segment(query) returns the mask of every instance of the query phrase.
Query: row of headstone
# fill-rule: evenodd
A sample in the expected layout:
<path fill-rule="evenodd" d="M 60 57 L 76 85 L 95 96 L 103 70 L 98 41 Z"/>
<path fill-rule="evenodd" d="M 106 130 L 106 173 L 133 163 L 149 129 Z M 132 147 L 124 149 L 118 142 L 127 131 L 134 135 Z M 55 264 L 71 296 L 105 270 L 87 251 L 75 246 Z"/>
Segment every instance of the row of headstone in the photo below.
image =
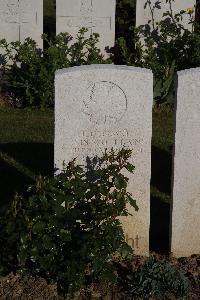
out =
<path fill-rule="evenodd" d="M 67 163 L 77 156 L 77 163 L 86 164 L 86 156 L 92 157 L 101 155 L 106 148 L 119 150 L 123 146 L 133 150 L 131 162 L 136 166 L 134 175 L 130 175 L 129 191 L 137 201 L 139 209 L 136 213 L 133 208 L 128 208 L 132 216 L 124 217 L 122 221 L 127 242 L 134 248 L 136 255 L 148 255 L 149 249 L 150 202 L 151 151 L 153 89 L 153 76 L 150 70 L 132 67 L 108 65 L 94 65 L 69 68 L 57 71 L 55 78 L 55 166 L 62 170 L 63 162 Z M 172 235 L 171 249 L 175 256 L 187 256 L 200 253 L 200 126 L 200 69 L 183 71 L 178 74 L 178 86 L 176 116 L 175 146 L 173 184 Z"/>
<path fill-rule="evenodd" d="M 114 46 L 115 36 L 115 14 L 116 0 L 56 0 L 56 33 L 64 32 L 68 32 L 71 36 L 75 38 L 80 28 L 84 27 L 88 29 L 88 38 L 90 34 L 95 32 L 100 34 L 100 41 L 98 46 L 104 54 L 105 52 L 105 47 L 110 47 Z M 8 42 L 15 41 L 19 41 L 23 42 L 25 38 L 30 37 L 35 40 L 41 49 L 43 46 L 41 36 L 43 32 L 43 0 L 0 0 L 0 39 L 5 38 Z"/>
<path fill-rule="evenodd" d="M 115 37 L 115 14 L 116 0 L 56 0 L 56 30 L 57 34 L 61 32 L 67 32 L 75 38 L 78 31 L 82 26 L 88 28 L 88 34 L 95 32 L 100 34 L 99 48 L 104 52 L 105 47 L 111 47 L 114 45 Z M 9 42 L 18 40 L 23 42 L 25 38 L 30 37 L 35 40 L 40 48 L 42 48 L 42 41 L 41 36 L 43 32 L 43 0 L 0 0 L 0 39 L 5 38 Z M 136 22 L 136 26 L 146 24 L 152 18 L 149 6 L 144 9 L 144 6 L 147 0 L 138 0 L 137 3 Z M 182 9 L 193 8 L 196 0 L 177 0 L 171 4 L 174 12 L 178 12 Z M 156 22 L 162 15 L 169 7 L 165 0 L 161 1 L 161 9 L 156 9 L 154 18 Z M 185 27 L 191 28 L 191 24 L 188 26 L 188 17 L 183 18 L 183 23 Z M 150 0 L 151 4 L 154 5 L 157 0 Z"/>

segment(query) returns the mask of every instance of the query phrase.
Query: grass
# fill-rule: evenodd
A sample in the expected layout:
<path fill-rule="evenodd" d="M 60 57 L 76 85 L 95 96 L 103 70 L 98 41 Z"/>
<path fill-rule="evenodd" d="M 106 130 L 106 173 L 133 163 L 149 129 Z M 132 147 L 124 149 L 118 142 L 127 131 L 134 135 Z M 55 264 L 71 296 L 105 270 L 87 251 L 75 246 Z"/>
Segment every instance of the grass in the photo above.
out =
<path fill-rule="evenodd" d="M 47 16 L 52 17 L 54 15 L 55 11 L 55 7 L 56 3 L 55 5 L 56 1 L 54 0 L 44 0 L 44 15 Z"/>
<path fill-rule="evenodd" d="M 41 111 L 0 108 L 0 171 L 0 181 L 1 185 L 0 194 L 0 210 L 5 209 L 9 200 L 16 191 L 23 192 L 27 186 L 33 183 L 38 174 L 49 175 L 53 174 L 53 163 L 54 117 L 53 111 L 49 110 Z M 163 110 L 153 112 L 153 127 L 152 150 L 152 167 L 151 190 L 151 220 L 150 242 L 152 250 L 161 251 L 168 249 L 169 221 L 169 210 L 171 187 L 171 156 L 173 140 L 172 135 L 173 120 L 171 111 Z"/>

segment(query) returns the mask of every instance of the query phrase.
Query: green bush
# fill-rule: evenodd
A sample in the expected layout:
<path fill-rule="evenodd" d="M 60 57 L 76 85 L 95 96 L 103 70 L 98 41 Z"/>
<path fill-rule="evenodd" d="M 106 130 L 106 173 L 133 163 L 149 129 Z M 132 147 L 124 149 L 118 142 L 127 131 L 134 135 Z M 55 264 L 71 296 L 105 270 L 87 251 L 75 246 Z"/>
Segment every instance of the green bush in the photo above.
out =
<path fill-rule="evenodd" d="M 192 9 L 175 14 L 170 7 L 173 0 L 165 0 L 169 8 L 167 12 L 163 14 L 162 20 L 155 24 L 154 17 L 155 11 L 160 8 L 160 1 L 156 1 L 153 5 L 151 0 L 146 0 L 146 9 L 151 7 L 152 15 L 152 19 L 146 24 L 137 28 L 130 28 L 130 34 L 132 37 L 132 43 L 127 43 L 126 39 L 122 37 L 116 41 L 117 47 L 121 50 L 117 52 L 120 54 L 119 59 L 120 63 L 125 63 L 130 65 L 148 68 L 152 70 L 154 75 L 154 98 L 156 103 L 171 102 L 174 98 L 175 73 L 179 70 L 196 67 L 200 66 L 200 30 L 198 25 L 194 22 Z M 181 20 L 185 14 L 189 15 L 191 24 L 193 28 L 192 32 L 182 26 Z"/>
<path fill-rule="evenodd" d="M 65 293 L 71 293 L 98 280 L 116 282 L 115 268 L 112 262 L 113 255 L 117 254 L 126 257 L 132 254 L 132 250 L 126 243 L 121 223 L 117 217 L 129 215 L 126 207 L 128 203 L 138 211 L 136 202 L 127 191 L 128 178 L 124 176 L 122 171 L 126 169 L 133 174 L 134 168 L 128 161 L 132 151 L 123 149 L 117 153 L 113 151 L 104 154 L 101 158 L 87 159 L 87 168 L 76 165 L 74 160 L 59 174 L 53 178 L 39 178 L 36 185 L 30 188 L 28 197 L 16 196 L 6 217 L 1 219 L 1 229 L 0 233 L 1 239 L 0 249 L 1 253 L 1 272 L 8 271 L 7 267 L 14 265 L 15 269 L 44 277 L 50 282 L 58 284 L 59 290 Z"/>
<path fill-rule="evenodd" d="M 1 92 L 7 93 L 10 96 L 23 107 L 37 107 L 41 108 L 48 107 L 53 107 L 54 103 L 54 81 L 55 71 L 58 69 L 88 64 L 105 63 L 103 56 L 97 46 L 99 38 L 99 34 L 93 34 L 88 38 L 84 37 L 88 29 L 82 28 L 78 34 L 75 41 L 66 33 L 62 33 L 56 36 L 55 40 L 48 39 L 46 35 L 42 35 L 46 46 L 44 51 L 37 48 L 36 42 L 29 38 L 26 39 L 24 43 L 18 42 L 7 43 L 5 39 L 0 41 L 0 47 L 4 49 L 6 62 L 0 64 L 2 76 L 1 83 Z"/>
<path fill-rule="evenodd" d="M 188 281 L 184 275 L 184 274 L 177 270 L 167 262 L 163 260 L 164 261 L 158 261 L 153 257 L 151 257 L 134 273 L 127 274 L 128 291 L 134 296 L 144 297 L 141 299 L 148 299 L 153 296 L 162 296 L 164 293 L 169 292 L 177 297 L 183 297 L 187 295 L 188 289 Z"/>

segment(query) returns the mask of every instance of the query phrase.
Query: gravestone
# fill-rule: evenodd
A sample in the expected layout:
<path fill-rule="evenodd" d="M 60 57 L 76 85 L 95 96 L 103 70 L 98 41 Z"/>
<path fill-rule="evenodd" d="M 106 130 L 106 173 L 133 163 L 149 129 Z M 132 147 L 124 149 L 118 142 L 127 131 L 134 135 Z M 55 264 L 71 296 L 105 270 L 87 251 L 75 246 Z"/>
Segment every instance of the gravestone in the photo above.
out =
<path fill-rule="evenodd" d="M 115 36 L 115 12 L 116 0 L 56 0 L 56 31 L 58 35 L 61 32 L 68 32 L 71 36 L 75 38 L 80 28 L 84 27 L 88 28 L 88 32 L 87 37 L 92 33 L 100 33 L 100 41 L 98 45 L 102 52 L 102 53 L 106 54 L 105 49 L 106 45 L 110 47 L 114 46 Z"/>
<path fill-rule="evenodd" d="M 172 182 L 173 188 L 173 206 L 171 218 L 172 218 L 172 233 L 171 250 L 175 256 L 179 257 L 183 256 L 187 256 L 200 253 L 200 117 L 200 68 L 178 72 L 178 87 L 176 109 L 176 119 L 174 151 L 173 176 Z"/>
<path fill-rule="evenodd" d="M 130 208 L 130 212 L 133 213 L 133 217 L 122 218 L 127 242 L 135 249 L 135 253 L 139 254 L 148 255 L 149 247 L 150 201 L 151 151 L 152 119 L 153 87 L 153 81 L 152 72 L 146 69 L 125 66 L 103 65 L 92 65 L 90 66 L 74 67 L 57 71 L 55 79 L 55 166 L 62 170 L 63 162 L 67 163 L 77 156 L 77 162 L 82 163 L 86 163 L 86 157 L 100 156 L 105 150 L 113 148 L 118 150 L 124 146 L 133 149 L 132 162 L 136 167 L 135 174 L 130 175 L 129 191 L 131 192 L 139 207 L 139 212 L 135 212 L 134 208 Z"/>
<path fill-rule="evenodd" d="M 43 33 L 43 0 L 33 0 L 35 1 L 27 0 L 0 0 L 0 39 L 4 38 L 9 42 L 15 41 L 19 41 L 24 42 L 25 38 L 29 37 L 36 41 L 39 47 L 42 48 L 43 43 L 41 37 Z"/>
<path fill-rule="evenodd" d="M 147 3 L 147 0 L 137 0 L 136 11 L 136 26 L 139 27 L 137 26 L 148 24 L 148 20 L 152 20 L 152 12 L 148 4 L 144 10 L 145 3 Z M 196 4 L 196 0 L 176 0 L 171 2 L 172 6 L 173 15 L 180 12 L 181 10 L 185 10 L 185 11 L 189 8 L 194 8 L 195 4 Z M 160 2 L 160 5 L 161 9 L 157 9 L 157 7 L 154 11 L 154 19 L 155 23 L 160 21 L 162 18 L 164 12 L 169 11 L 170 6 L 169 5 L 169 0 L 167 4 L 165 0 L 160 0 L 162 1 L 155 0 L 151 0 L 151 6 L 153 9 L 153 5 L 157 2 Z M 184 15 L 182 21 L 180 21 L 184 26 L 186 28 L 190 30 L 192 29 L 192 25 L 188 24 L 189 20 L 189 16 L 188 15 Z"/>

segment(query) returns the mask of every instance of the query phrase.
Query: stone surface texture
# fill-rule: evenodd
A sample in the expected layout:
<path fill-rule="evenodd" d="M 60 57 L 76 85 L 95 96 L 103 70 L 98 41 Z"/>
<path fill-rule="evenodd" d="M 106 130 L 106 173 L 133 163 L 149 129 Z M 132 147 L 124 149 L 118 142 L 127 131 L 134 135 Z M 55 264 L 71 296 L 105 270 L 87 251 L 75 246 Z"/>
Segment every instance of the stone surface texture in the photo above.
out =
<path fill-rule="evenodd" d="M 184 256 L 188 256 L 194 254 L 200 254 L 200 117 L 200 68 L 178 72 L 178 87 L 176 109 L 175 143 L 174 151 L 173 174 L 172 182 L 173 186 L 173 199 L 172 222 L 172 237 L 171 250 L 175 256 L 179 257 Z"/>
<path fill-rule="evenodd" d="M 25 38 L 30 37 L 35 40 L 40 48 L 42 48 L 43 44 L 41 37 L 43 33 L 43 0 L 33 0 L 35 1 L 27 0 L 0 0 L 0 39 L 4 38 L 9 42 L 15 41 L 19 41 L 24 42 Z"/>
<path fill-rule="evenodd" d="M 61 32 L 68 32 L 72 37 L 76 37 L 79 29 L 83 27 L 88 28 L 88 35 L 87 33 L 88 38 L 91 33 L 100 33 L 100 41 L 98 45 L 102 52 L 102 53 L 106 54 L 105 49 L 106 45 L 110 47 L 114 46 L 115 36 L 115 14 L 116 0 L 57 0 L 56 3 L 57 10 L 56 15 L 56 30 L 57 34 Z"/>
<path fill-rule="evenodd" d="M 136 13 L 136 26 L 144 25 L 148 23 L 148 21 L 153 19 L 152 18 L 151 11 L 148 5 L 147 6 L 144 10 L 144 6 L 147 1 L 148 0 L 137 0 Z M 189 8 L 194 8 L 195 4 L 196 4 L 196 0 L 174 0 L 176 1 L 172 1 L 172 8 L 173 14 L 178 13 L 182 10 L 186 10 Z M 166 3 L 166 0 L 161 0 L 160 2 L 161 9 L 155 9 L 154 14 L 154 18 L 155 22 L 159 22 L 162 18 L 164 12 L 169 11 L 169 3 L 170 2 Z M 183 24 L 185 28 L 191 30 L 192 26 L 193 25 L 189 24 L 188 25 L 189 19 L 188 15 L 184 15 L 182 23 Z M 151 0 L 151 4 L 153 8 L 153 6 L 157 0 Z"/>
<path fill-rule="evenodd" d="M 153 86 L 153 79 L 151 71 L 144 69 L 124 66 L 104 65 L 92 65 L 88 66 L 75 67 L 57 71 L 55 78 L 55 166 L 62 170 L 63 162 L 67 163 L 76 157 L 78 162 L 84 164 L 87 156 L 92 157 L 101 155 L 105 150 L 113 148 L 117 150 L 124 146 L 133 150 L 132 161 L 136 168 L 134 175 L 130 175 L 129 191 L 131 192 L 139 207 L 139 212 L 135 212 L 133 208 L 128 208 L 133 215 L 122 219 L 127 242 L 135 249 L 135 253 L 139 254 L 148 255 L 149 249 L 150 202 L 151 150 L 152 120 Z"/>

